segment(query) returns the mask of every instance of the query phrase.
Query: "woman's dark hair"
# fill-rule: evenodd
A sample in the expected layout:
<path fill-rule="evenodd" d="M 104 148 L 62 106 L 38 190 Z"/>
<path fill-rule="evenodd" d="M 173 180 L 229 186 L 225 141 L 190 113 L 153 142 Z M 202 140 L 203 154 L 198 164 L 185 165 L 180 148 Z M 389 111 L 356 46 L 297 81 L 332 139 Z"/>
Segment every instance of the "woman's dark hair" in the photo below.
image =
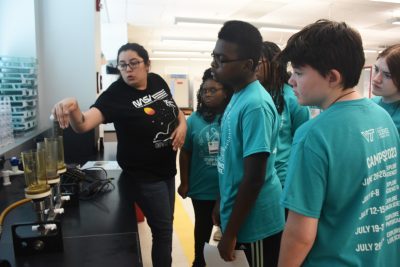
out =
<path fill-rule="evenodd" d="M 344 89 L 351 88 L 357 85 L 365 62 L 365 58 L 363 48 L 361 36 L 358 32 L 343 22 L 338 22 L 322 19 L 305 27 L 300 31 L 291 36 L 288 41 L 286 46 L 278 56 L 281 61 L 286 63 L 290 61 L 293 66 L 303 66 L 308 65 L 319 72 L 321 76 L 326 77 L 332 69 L 338 70 L 342 77 L 342 85 Z"/>
<path fill-rule="evenodd" d="M 265 78 L 262 84 L 272 97 L 279 114 L 281 114 L 284 108 L 284 103 L 285 103 L 283 95 L 284 93 L 284 84 L 288 82 L 289 76 L 286 69 L 286 65 L 279 62 L 274 58 L 282 51 L 275 43 L 271 42 L 265 41 L 262 47 L 262 53 L 261 60 L 264 61 L 260 64 L 266 64 L 266 67 L 264 69 L 264 76 Z"/>
<path fill-rule="evenodd" d="M 222 40 L 236 44 L 238 47 L 238 54 L 240 58 L 245 59 L 249 59 L 253 60 L 253 72 L 256 68 L 261 54 L 262 37 L 259 31 L 256 27 L 249 23 L 242 21 L 231 20 L 233 21 L 226 21 L 218 34 L 218 38 Z"/>
<path fill-rule="evenodd" d="M 400 44 L 396 44 L 391 46 L 390 46 L 383 51 L 378 55 L 377 59 L 381 58 L 385 59 L 391 75 L 393 83 L 397 88 L 399 92 L 400 90 Z"/>
<path fill-rule="evenodd" d="M 220 109 L 216 110 L 206 106 L 203 102 L 202 95 L 204 83 L 208 80 L 213 80 L 213 76 L 211 70 L 211 68 L 208 69 L 206 69 L 203 75 L 202 79 L 202 83 L 197 93 L 197 111 L 199 115 L 203 117 L 205 121 L 210 122 L 214 121 L 214 120 L 217 115 L 218 114 L 223 113 L 230 100 L 232 96 L 233 92 L 232 88 L 228 85 L 220 83 L 223 85 L 223 91 L 225 92 L 226 96 L 224 100 L 223 106 L 222 109 Z"/>
<path fill-rule="evenodd" d="M 147 51 L 144 47 L 139 44 L 135 43 L 127 43 L 119 48 L 117 56 L 117 65 L 119 61 L 119 56 L 121 52 L 129 50 L 135 51 L 144 61 L 147 65 L 149 61 L 149 56 Z"/>

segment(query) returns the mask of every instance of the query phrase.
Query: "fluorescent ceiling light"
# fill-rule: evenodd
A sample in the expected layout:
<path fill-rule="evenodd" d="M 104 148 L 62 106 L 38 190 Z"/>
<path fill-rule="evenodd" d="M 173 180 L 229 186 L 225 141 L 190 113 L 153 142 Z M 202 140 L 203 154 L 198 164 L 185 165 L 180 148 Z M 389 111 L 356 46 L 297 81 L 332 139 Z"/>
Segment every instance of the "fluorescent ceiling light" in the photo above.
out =
<path fill-rule="evenodd" d="M 390 23 L 394 25 L 400 25 L 400 17 L 393 17 L 389 19 L 388 18 L 387 23 Z"/>
<path fill-rule="evenodd" d="M 400 25 L 400 18 L 396 18 L 398 19 L 392 21 L 392 24 L 396 25 Z"/>
<path fill-rule="evenodd" d="M 182 43 L 189 43 L 208 44 L 213 44 L 213 46 L 216 42 L 216 39 L 208 38 L 203 38 L 185 37 L 168 37 L 164 36 L 160 38 L 163 43 L 175 43 L 173 44 Z"/>
<path fill-rule="evenodd" d="M 379 2 L 394 3 L 400 3 L 400 0 L 369 0 L 375 2 Z"/>
<path fill-rule="evenodd" d="M 372 49 L 364 49 L 364 53 L 376 53 L 379 51 Z"/>
<path fill-rule="evenodd" d="M 268 23 L 254 23 L 255 26 L 259 28 L 260 31 L 267 31 L 284 32 L 295 33 L 301 30 L 303 28 L 295 26 L 278 24 Z"/>
<path fill-rule="evenodd" d="M 163 58 L 153 57 L 148 58 L 153 61 L 186 61 L 190 58 L 177 58 L 167 57 Z"/>
<path fill-rule="evenodd" d="M 174 50 L 152 50 L 153 54 L 155 54 L 162 55 L 160 54 L 169 55 L 173 54 L 186 55 L 209 55 L 209 52 L 203 51 L 194 51 Z"/>
<path fill-rule="evenodd" d="M 280 32 L 284 32 L 295 33 L 299 31 L 300 31 L 300 29 L 294 28 L 288 28 L 272 27 L 265 27 L 263 26 L 258 29 L 261 31 L 267 31 Z"/>
<path fill-rule="evenodd" d="M 210 26 L 217 26 L 221 27 L 225 22 L 225 20 L 208 19 L 198 18 L 176 17 L 175 18 L 175 24 L 197 25 Z M 266 30 L 270 30 L 282 32 L 295 32 L 300 31 L 301 27 L 292 26 L 288 25 L 276 24 L 269 23 L 255 22 L 249 22 L 252 24 L 256 27 L 260 29 Z"/>
<path fill-rule="evenodd" d="M 209 19 L 195 18 L 179 17 L 175 17 L 175 24 L 180 25 L 190 25 L 209 26 L 215 26 L 222 27 L 224 21 L 218 20 Z"/>
<path fill-rule="evenodd" d="M 212 59 L 210 57 L 209 59 L 205 58 L 192 58 L 184 57 L 180 58 L 172 57 L 150 57 L 150 60 L 155 61 L 204 61 L 211 62 Z"/>

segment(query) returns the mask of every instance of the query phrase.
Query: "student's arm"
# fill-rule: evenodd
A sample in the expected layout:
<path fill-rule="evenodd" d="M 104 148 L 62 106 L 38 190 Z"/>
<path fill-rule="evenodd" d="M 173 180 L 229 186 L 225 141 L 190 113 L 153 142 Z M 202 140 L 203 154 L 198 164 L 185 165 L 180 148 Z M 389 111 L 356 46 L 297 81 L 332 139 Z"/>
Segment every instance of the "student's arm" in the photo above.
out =
<path fill-rule="evenodd" d="M 79 107 L 77 100 L 74 98 L 66 98 L 57 103 L 53 108 L 52 113 L 55 118 L 59 123 L 61 128 L 67 128 L 70 124 L 75 132 L 79 133 L 83 133 L 88 131 L 96 127 L 101 124 L 104 120 L 102 113 L 96 108 L 90 108 L 87 112 L 82 112 Z"/>
<path fill-rule="evenodd" d="M 178 192 L 179 194 L 182 198 L 186 198 L 187 197 L 187 193 L 189 189 L 189 176 L 191 160 L 191 152 L 183 148 L 180 151 L 179 159 L 180 173 L 180 177 L 181 183 L 178 188 Z"/>
<path fill-rule="evenodd" d="M 248 214 L 257 198 L 260 191 L 265 180 L 268 153 L 257 153 L 247 156 L 244 160 L 244 174 L 242 182 L 239 187 L 238 193 L 234 204 L 232 212 L 222 237 L 218 245 L 220 256 L 226 261 L 230 261 L 234 260 L 234 250 L 236 243 L 237 234 L 241 226 Z"/>
<path fill-rule="evenodd" d="M 304 216 L 290 210 L 289 213 L 285 228 L 283 234 L 281 242 L 280 252 L 278 266 L 281 267 L 292 267 L 301 266 L 301 265 L 311 249 L 314 243 L 316 236 L 318 223 L 318 219 Z"/>
<path fill-rule="evenodd" d="M 176 151 L 180 148 L 181 148 L 184 143 L 187 129 L 187 126 L 185 117 L 184 113 L 180 110 L 179 109 L 178 120 L 178 125 L 177 127 L 171 135 L 171 139 L 173 140 L 172 145 L 174 150 Z"/>

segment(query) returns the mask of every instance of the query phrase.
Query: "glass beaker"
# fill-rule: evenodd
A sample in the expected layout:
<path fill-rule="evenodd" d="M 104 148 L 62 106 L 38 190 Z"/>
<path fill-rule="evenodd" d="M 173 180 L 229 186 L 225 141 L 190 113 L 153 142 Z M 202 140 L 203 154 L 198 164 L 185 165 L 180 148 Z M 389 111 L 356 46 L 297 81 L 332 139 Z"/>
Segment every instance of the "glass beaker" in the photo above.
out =
<path fill-rule="evenodd" d="M 47 182 L 47 178 L 45 174 L 46 170 L 45 169 L 45 152 L 43 149 L 31 150 L 22 152 L 21 155 L 23 164 L 26 187 L 25 190 L 26 195 L 30 196 L 37 195 L 41 195 L 45 193 L 50 193 L 50 187 Z"/>

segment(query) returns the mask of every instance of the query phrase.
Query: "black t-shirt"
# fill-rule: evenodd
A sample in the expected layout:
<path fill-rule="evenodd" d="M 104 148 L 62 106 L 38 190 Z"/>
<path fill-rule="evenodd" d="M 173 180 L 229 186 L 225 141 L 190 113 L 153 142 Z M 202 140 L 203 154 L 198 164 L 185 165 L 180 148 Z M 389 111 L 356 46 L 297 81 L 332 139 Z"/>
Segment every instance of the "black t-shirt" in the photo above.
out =
<path fill-rule="evenodd" d="M 137 179 L 142 180 L 160 180 L 170 178 L 176 174 L 176 153 L 172 148 L 170 136 L 177 126 L 179 110 L 172 96 L 169 88 L 165 81 L 158 75 L 153 73 L 148 74 L 147 88 L 144 90 L 139 90 L 128 85 L 121 78 L 115 82 L 104 92 L 99 97 L 93 106 L 100 110 L 105 119 L 105 123 L 113 122 L 115 127 L 118 141 L 117 152 L 117 160 L 122 169 L 126 171 Z"/>

